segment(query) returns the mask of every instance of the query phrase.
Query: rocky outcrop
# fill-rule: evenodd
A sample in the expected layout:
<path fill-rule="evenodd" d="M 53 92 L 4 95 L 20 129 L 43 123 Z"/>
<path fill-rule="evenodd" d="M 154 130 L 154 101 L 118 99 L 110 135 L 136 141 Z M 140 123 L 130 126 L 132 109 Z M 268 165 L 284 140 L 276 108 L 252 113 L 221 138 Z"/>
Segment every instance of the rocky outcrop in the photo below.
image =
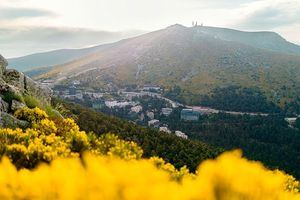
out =
<path fill-rule="evenodd" d="M 13 111 L 15 111 L 22 108 L 26 107 L 26 105 L 25 104 L 21 102 L 16 100 L 12 100 L 11 107 L 10 109 Z"/>
<path fill-rule="evenodd" d="M 23 96 L 32 96 L 40 102 L 45 105 L 50 104 L 52 94 L 52 90 L 44 86 L 40 86 L 39 84 L 23 74 L 23 73 L 13 69 L 6 69 L 8 64 L 6 60 L 0 55 L 0 113 L 2 117 L 0 119 L 0 125 L 6 127 L 13 124 L 19 122 L 19 121 L 9 114 L 9 112 L 13 112 L 20 108 L 22 108 L 26 106 L 23 101 Z M 25 124 L 20 121 L 20 127 Z"/>
<path fill-rule="evenodd" d="M 51 101 L 52 91 L 52 90 L 47 87 L 43 86 L 41 86 L 30 78 L 24 75 L 24 74 L 13 69 L 8 69 L 4 71 L 3 75 L 3 79 L 9 86 L 8 90 L 12 92 L 19 93 L 27 95 L 30 95 L 36 98 L 45 103 L 49 103 Z"/>
<path fill-rule="evenodd" d="M 5 112 L 0 112 L 0 127 L 9 128 L 27 128 L 29 126 L 29 122 L 21 120 L 20 120 L 9 114 Z"/>
<path fill-rule="evenodd" d="M 4 71 L 3 76 L 3 80 L 8 84 L 20 89 L 23 92 L 25 92 L 25 76 L 24 74 L 17 71 L 17 70 L 12 69 L 8 69 Z"/>
<path fill-rule="evenodd" d="M 2 55 L 0 55 L 0 76 L 1 78 L 3 74 L 6 69 L 6 68 L 8 64 L 6 60 L 4 59 Z"/>
<path fill-rule="evenodd" d="M 49 104 L 51 100 L 52 94 L 52 90 L 49 88 L 48 87 L 39 85 L 39 84 L 30 78 L 26 76 L 24 76 L 24 88 L 27 93 L 35 97 L 41 101 Z"/>
<path fill-rule="evenodd" d="M 23 73 L 13 69 L 6 69 L 7 63 L 7 62 L 0 54 L 0 94 L 2 95 L 6 92 L 14 93 L 18 95 L 30 95 L 38 99 L 44 103 L 50 103 L 51 98 L 52 94 L 52 90 L 44 86 L 41 86 L 30 78 L 24 75 Z"/>
<path fill-rule="evenodd" d="M 9 104 L 6 102 L 0 97 L 0 112 L 8 112 L 9 110 Z"/>

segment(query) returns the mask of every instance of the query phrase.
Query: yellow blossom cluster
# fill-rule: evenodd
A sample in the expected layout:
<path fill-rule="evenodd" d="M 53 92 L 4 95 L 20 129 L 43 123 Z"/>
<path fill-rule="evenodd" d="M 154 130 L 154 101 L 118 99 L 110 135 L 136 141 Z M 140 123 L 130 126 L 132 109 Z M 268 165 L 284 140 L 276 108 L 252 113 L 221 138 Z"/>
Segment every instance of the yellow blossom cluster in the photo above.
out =
<path fill-rule="evenodd" d="M 20 109 L 15 112 L 15 115 L 18 119 L 25 120 L 31 123 L 37 123 L 37 122 L 42 120 L 43 119 L 48 118 L 48 116 L 45 111 L 37 107 L 32 109 L 26 107 L 21 109 Z"/>
<path fill-rule="evenodd" d="M 133 199 L 154 200 L 166 199 L 175 200 L 236 200 L 240 199 L 251 200 L 269 199 L 288 200 L 300 200 L 299 188 L 300 184 L 294 178 L 279 171 L 272 171 L 264 168 L 262 164 L 244 159 L 239 151 L 225 153 L 214 160 L 208 160 L 201 164 L 195 174 L 190 173 L 186 167 L 177 170 L 174 166 L 157 157 L 153 157 L 149 159 L 142 159 L 143 150 L 133 142 L 121 140 L 113 134 L 106 134 L 99 137 L 92 133 L 87 134 L 79 129 L 78 125 L 71 119 L 57 119 L 49 118 L 45 112 L 37 108 L 33 109 L 26 108 L 16 112 L 14 116 L 30 122 L 30 127 L 25 130 L 19 129 L 0 129 L 0 155 L 3 159 L 0 163 L 0 199 L 16 200 L 21 199 L 55 199 L 59 200 L 80 199 L 129 200 Z"/>
<path fill-rule="evenodd" d="M 63 119 L 59 118 L 55 119 L 50 119 L 44 111 L 38 108 L 31 109 L 25 108 L 17 111 L 14 115 L 20 119 L 29 121 L 32 125 L 25 130 L 24 130 L 18 128 L 14 130 L 10 129 L 0 129 L 0 156 L 6 155 L 19 168 L 34 168 L 40 161 L 49 163 L 49 162 L 58 157 L 78 157 L 85 151 L 90 151 L 98 155 L 113 155 L 128 159 L 136 159 L 141 157 L 143 150 L 134 143 L 120 140 L 115 136 L 111 134 L 105 135 L 98 138 L 91 132 L 88 136 L 83 130 L 82 132 L 72 118 Z"/>
<path fill-rule="evenodd" d="M 106 134 L 91 140 L 92 142 L 93 140 L 92 145 L 91 152 L 95 153 L 96 154 L 103 154 L 103 152 L 107 152 L 107 155 L 112 156 L 117 156 L 123 159 L 127 160 L 136 159 L 140 159 L 142 156 L 143 152 L 141 148 L 135 143 L 133 142 L 128 142 L 123 140 L 117 139 L 119 138 L 115 135 L 111 134 Z"/>
<path fill-rule="evenodd" d="M 64 200 L 75 199 L 132 200 L 158 200 L 162 199 L 175 200 L 236 200 L 240 199 L 247 200 L 269 200 L 273 199 L 284 200 L 296 200 L 300 199 L 299 193 L 287 190 L 285 186 L 289 177 L 282 173 L 277 171 L 270 171 L 264 168 L 261 164 L 248 161 L 242 158 L 239 152 L 230 152 L 222 155 L 215 160 L 206 161 L 198 168 L 198 173 L 193 176 L 184 175 L 180 181 L 175 181 L 165 169 L 158 168 L 153 164 L 153 160 L 147 160 L 143 159 L 135 160 L 126 160 L 115 157 L 107 156 L 97 156 L 90 154 L 83 155 L 83 161 L 78 158 L 59 158 L 51 162 L 49 165 L 43 164 L 34 170 L 18 170 L 13 166 L 8 159 L 4 158 L 0 164 L 0 199 L 59 199 Z"/>

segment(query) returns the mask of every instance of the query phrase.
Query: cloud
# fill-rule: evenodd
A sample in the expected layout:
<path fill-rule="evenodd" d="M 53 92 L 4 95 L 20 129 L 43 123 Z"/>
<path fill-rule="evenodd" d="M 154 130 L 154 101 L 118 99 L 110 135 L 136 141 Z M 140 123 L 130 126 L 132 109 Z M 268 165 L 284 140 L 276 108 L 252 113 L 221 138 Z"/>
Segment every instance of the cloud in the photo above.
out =
<path fill-rule="evenodd" d="M 263 0 L 190 0 L 194 2 L 194 3 L 198 3 L 200 8 L 210 8 L 208 9 L 219 8 L 223 9 L 226 8 L 236 8 L 244 5 L 244 4 L 256 2 L 261 1 Z"/>
<path fill-rule="evenodd" d="M 300 3 L 295 2 L 297 1 L 292 1 L 293 3 L 287 1 L 285 2 L 280 2 L 259 7 L 255 9 L 251 12 L 249 13 L 236 24 L 234 25 L 238 28 L 246 29 L 259 30 L 274 29 L 279 27 L 290 26 L 296 24 L 300 22 Z"/>
<path fill-rule="evenodd" d="M 67 48 L 80 48 L 118 41 L 118 40 L 126 38 L 131 37 L 144 33 L 143 31 L 112 32 L 106 31 L 98 31 L 89 29 L 75 28 L 44 27 L 16 27 L 12 28 L 0 28 L 0 53 L 7 57 L 14 57 L 39 52 L 52 50 L 56 49 Z"/>
<path fill-rule="evenodd" d="M 136 29 L 141 30 L 157 30 L 173 24 L 178 23 L 188 26 L 194 21 L 202 22 L 206 25 L 233 28 L 244 30 L 268 30 L 275 31 L 283 35 L 287 39 L 299 43 L 300 4 L 300 0 L 121 0 L 42 0 L 0 0 L 0 52 L 9 57 L 27 54 L 61 48 L 76 48 L 116 41 L 120 39 L 133 36 L 137 33 L 120 32 L 120 30 Z M 60 27 L 83 27 L 81 28 L 58 28 Z M 126 8 L 130 5 L 130 12 Z M 96 31 L 98 30 L 111 30 L 109 31 Z"/>
<path fill-rule="evenodd" d="M 27 18 L 44 17 L 52 17 L 57 15 L 53 12 L 41 9 L 23 8 L 4 7 L 0 8 L 0 20 L 11 20 L 23 18 Z"/>

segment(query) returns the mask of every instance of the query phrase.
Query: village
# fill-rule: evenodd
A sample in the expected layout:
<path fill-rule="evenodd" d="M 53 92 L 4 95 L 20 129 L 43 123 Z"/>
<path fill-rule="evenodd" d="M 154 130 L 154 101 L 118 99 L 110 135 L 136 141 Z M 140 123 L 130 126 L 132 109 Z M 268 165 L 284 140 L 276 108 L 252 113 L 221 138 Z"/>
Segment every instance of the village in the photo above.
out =
<path fill-rule="evenodd" d="M 67 86 L 53 87 L 54 95 L 60 98 L 75 102 L 105 113 L 129 120 L 134 123 L 154 128 L 164 132 L 176 134 L 179 137 L 187 139 L 189 135 L 179 130 L 170 130 L 169 125 L 161 120 L 170 117 L 175 117 L 171 114 L 176 110 L 177 115 L 182 121 L 189 122 L 197 122 L 202 115 L 209 115 L 221 113 L 226 113 L 232 115 L 250 115 L 254 116 L 258 115 L 263 116 L 269 116 L 265 113 L 252 113 L 228 111 L 219 110 L 208 107 L 184 105 L 180 103 L 167 98 L 163 96 L 162 87 L 155 85 L 145 85 L 140 88 L 133 91 L 128 91 L 126 88 L 115 91 L 99 90 L 87 90 L 86 88 L 82 88 L 79 81 L 73 81 L 71 85 Z M 291 126 L 295 119 L 294 119 L 286 118 L 286 120 Z M 42 83 L 47 84 L 52 83 L 48 81 Z"/>
<path fill-rule="evenodd" d="M 183 105 L 166 98 L 162 96 L 161 88 L 159 86 L 151 85 L 145 85 L 140 90 L 134 91 L 126 91 L 126 89 L 121 89 L 117 91 L 100 91 L 81 89 L 79 86 L 81 82 L 74 81 L 71 86 L 63 87 L 55 87 L 53 88 L 55 96 L 63 99 L 82 104 L 105 113 L 128 119 L 135 123 L 145 125 L 171 134 L 172 133 L 187 140 L 188 136 L 180 130 L 170 131 L 168 125 L 160 122 L 159 116 L 167 117 L 172 113 L 175 108 L 183 107 Z M 160 101 L 160 106 L 153 104 L 147 108 L 141 101 L 148 98 Z M 186 114 L 183 109 L 182 119 L 189 121 L 196 121 L 199 119 L 191 117 L 196 113 Z M 49 82 L 44 82 L 44 84 L 48 84 Z"/>

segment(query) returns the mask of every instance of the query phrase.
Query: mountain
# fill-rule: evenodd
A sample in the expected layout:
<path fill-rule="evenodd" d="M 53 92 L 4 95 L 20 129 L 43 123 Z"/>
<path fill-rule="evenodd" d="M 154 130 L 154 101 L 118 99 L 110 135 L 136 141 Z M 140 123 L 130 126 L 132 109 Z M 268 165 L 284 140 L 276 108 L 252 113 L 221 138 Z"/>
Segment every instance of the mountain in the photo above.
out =
<path fill-rule="evenodd" d="M 216 28 L 198 26 L 189 28 L 179 25 L 174 25 L 167 28 L 125 40 L 106 46 L 92 54 L 63 65 L 58 65 L 40 78 L 52 78 L 63 80 L 65 84 L 75 79 L 80 80 L 83 86 L 96 88 L 114 85 L 120 87 L 131 85 L 157 84 L 162 86 L 168 91 L 176 85 L 180 88 L 178 95 L 184 102 L 195 104 L 201 103 L 202 96 L 211 94 L 216 88 L 234 86 L 258 89 L 269 100 L 283 106 L 288 102 L 294 101 L 300 93 L 300 55 L 289 54 L 300 47 L 287 42 L 275 33 L 260 32 L 252 33 Z M 278 51 L 279 45 L 290 49 L 289 52 L 283 53 Z M 250 43 L 251 38 L 255 38 L 256 42 Z M 232 35 L 228 36 L 231 31 Z"/>
<path fill-rule="evenodd" d="M 229 41 L 239 42 L 240 43 L 252 46 L 252 47 L 264 49 L 287 54 L 291 54 L 300 55 L 300 46 L 289 42 L 282 37 L 278 34 L 274 32 L 270 32 L 266 31 L 262 32 L 247 32 L 230 29 L 224 28 L 206 27 L 202 26 L 200 31 L 201 33 L 209 35 L 222 40 Z"/>
<path fill-rule="evenodd" d="M 97 46 L 88 48 L 80 49 L 64 49 L 56 50 L 48 52 L 33 54 L 21 57 L 8 59 L 10 69 L 11 68 L 13 68 L 22 71 L 34 70 L 45 67 L 48 67 L 60 64 L 66 63 L 71 61 L 85 56 L 104 48 L 107 45 L 103 45 L 101 46 Z"/>
<path fill-rule="evenodd" d="M 272 32 L 247 32 L 224 28 L 211 27 L 205 26 L 196 27 L 197 31 L 198 32 L 208 36 L 220 39 L 226 41 L 230 41 L 237 42 L 255 47 L 279 52 L 287 54 L 295 54 L 300 55 L 300 46 L 294 44 L 287 41 L 276 33 Z M 38 53 L 20 57 L 8 59 L 9 63 L 9 67 L 17 69 L 17 70 L 26 71 L 42 67 L 48 67 L 52 66 L 66 63 L 80 58 L 88 55 L 102 49 L 103 45 L 100 45 L 89 48 L 77 49 L 63 49 L 41 53 Z M 182 25 L 174 25 L 179 27 Z"/>

